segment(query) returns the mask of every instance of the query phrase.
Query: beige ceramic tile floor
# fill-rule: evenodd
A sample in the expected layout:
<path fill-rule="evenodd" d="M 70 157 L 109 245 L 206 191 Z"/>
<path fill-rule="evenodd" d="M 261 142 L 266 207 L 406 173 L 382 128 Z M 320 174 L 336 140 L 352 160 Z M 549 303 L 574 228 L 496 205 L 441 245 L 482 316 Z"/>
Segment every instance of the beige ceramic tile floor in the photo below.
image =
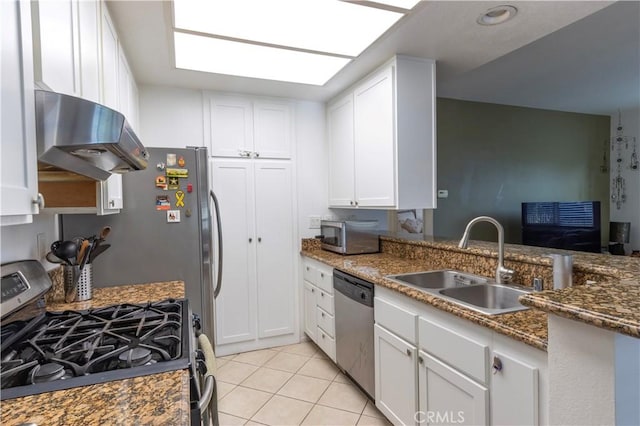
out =
<path fill-rule="evenodd" d="M 217 375 L 220 425 L 271 425 L 275 426 L 294 425 L 384 425 L 390 424 L 363 393 L 310 341 L 299 344 L 250 352 L 219 358 Z"/>

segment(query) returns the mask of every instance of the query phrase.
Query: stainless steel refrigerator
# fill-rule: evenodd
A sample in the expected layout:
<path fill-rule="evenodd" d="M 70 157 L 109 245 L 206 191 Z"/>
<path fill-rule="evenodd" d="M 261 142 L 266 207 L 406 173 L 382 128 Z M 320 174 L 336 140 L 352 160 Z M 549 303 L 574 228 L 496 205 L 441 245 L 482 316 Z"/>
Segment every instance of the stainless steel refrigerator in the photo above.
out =
<path fill-rule="evenodd" d="M 202 147 L 189 147 L 184 149 L 148 148 L 150 156 L 147 170 L 132 172 L 123 175 L 123 208 L 120 213 L 106 216 L 67 214 L 61 216 L 61 232 L 64 239 L 70 239 L 77 236 L 86 237 L 97 234 L 103 226 L 110 225 L 112 229 L 106 241 L 112 246 L 93 261 L 93 286 L 97 287 L 178 280 L 184 281 L 186 294 L 192 310 L 201 317 L 204 332 L 213 342 L 214 332 L 213 300 L 219 289 L 219 281 L 213 279 L 215 265 L 212 236 L 212 207 L 209 185 L 207 149 Z"/>

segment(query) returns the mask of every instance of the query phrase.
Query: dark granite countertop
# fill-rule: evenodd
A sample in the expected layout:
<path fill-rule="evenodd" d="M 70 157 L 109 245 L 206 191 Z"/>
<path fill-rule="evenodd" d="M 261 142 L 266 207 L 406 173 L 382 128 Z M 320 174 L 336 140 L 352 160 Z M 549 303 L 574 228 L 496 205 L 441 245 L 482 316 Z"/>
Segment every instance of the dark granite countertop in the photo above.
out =
<path fill-rule="evenodd" d="M 98 384 L 45 393 L 2 401 L 0 410 L 2 425 L 19 425 L 25 423 L 34 423 L 40 425 L 130 425 L 136 424 L 155 425 L 187 425 L 190 421 L 189 386 L 189 371 L 179 370 Z M 93 289 L 93 299 L 85 302 L 65 303 L 47 303 L 47 310 L 56 311 L 71 309 L 80 310 L 111 305 L 118 303 L 138 303 L 161 300 L 168 298 L 184 298 L 184 283 L 180 281 L 173 281 Z"/>

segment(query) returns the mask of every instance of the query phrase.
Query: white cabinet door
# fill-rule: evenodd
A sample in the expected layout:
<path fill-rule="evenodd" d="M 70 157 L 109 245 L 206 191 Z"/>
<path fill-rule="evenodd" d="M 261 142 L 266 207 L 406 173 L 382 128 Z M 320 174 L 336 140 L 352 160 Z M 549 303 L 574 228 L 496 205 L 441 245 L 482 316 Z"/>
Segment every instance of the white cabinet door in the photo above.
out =
<path fill-rule="evenodd" d="M 494 351 L 492 355 L 492 366 L 497 370 L 491 379 L 491 405 L 492 425 L 539 425 L 538 416 L 538 369 L 498 351 Z"/>
<path fill-rule="evenodd" d="M 419 421 L 421 425 L 442 424 L 481 425 L 488 425 L 489 403 L 489 392 L 487 388 L 477 383 L 461 373 L 422 351 L 419 351 L 419 377 L 420 417 Z"/>
<path fill-rule="evenodd" d="M 210 121 L 211 145 L 211 155 L 215 157 L 238 157 L 249 156 L 242 153 L 246 152 L 249 153 L 253 151 L 253 113 L 251 102 L 245 98 L 219 95 L 215 95 L 210 98 Z"/>
<path fill-rule="evenodd" d="M 78 11 L 79 44 L 80 80 L 80 93 L 83 98 L 99 103 L 101 102 L 100 84 L 101 78 L 100 37 L 100 3 L 96 0 L 82 0 L 77 3 Z"/>
<path fill-rule="evenodd" d="M 104 105 L 119 111 L 119 103 L 118 99 L 119 95 L 118 77 L 119 69 L 118 42 L 118 37 L 108 12 L 105 3 L 101 3 L 102 23 L 101 21 L 102 63 L 102 98 Z"/>
<path fill-rule="evenodd" d="M 216 330 L 215 339 L 218 345 L 255 340 L 257 336 L 256 314 L 257 303 L 255 244 L 254 180 L 253 165 L 249 162 L 238 160 L 221 160 L 213 159 L 212 164 L 212 186 L 219 200 L 221 219 L 224 229 L 224 256 L 222 289 L 215 303 Z M 273 308 L 278 310 L 278 304 Z"/>
<path fill-rule="evenodd" d="M 131 81 L 132 77 L 128 65 L 127 60 L 121 45 L 119 43 L 118 48 L 118 111 L 122 113 L 128 121 L 131 114 Z"/>
<path fill-rule="evenodd" d="M 317 290 L 313 285 L 305 281 L 303 282 L 304 292 L 304 331 L 312 341 L 316 342 L 317 336 L 316 337 L 317 330 L 316 294 Z"/>
<path fill-rule="evenodd" d="M 97 215 L 105 215 L 117 213 L 123 208 L 122 174 L 113 174 L 106 180 L 100 182 L 99 189 L 100 193 L 97 196 L 98 203 L 97 210 Z"/>
<path fill-rule="evenodd" d="M 406 425 L 417 424 L 416 415 L 418 408 L 417 369 L 417 351 L 416 347 L 399 338 L 376 324 L 374 328 L 375 366 L 375 398 L 377 408 L 396 425 Z"/>
<path fill-rule="evenodd" d="M 354 125 L 353 96 L 351 93 L 327 107 L 327 129 L 329 144 L 329 207 L 338 207 L 353 206 L 355 201 Z"/>
<path fill-rule="evenodd" d="M 33 14 L 34 70 L 36 84 L 42 88 L 65 94 L 79 96 L 79 75 L 77 39 L 77 2 L 72 0 L 52 0 L 32 2 Z"/>
<path fill-rule="evenodd" d="M 33 66 L 31 31 L 31 10 L 29 2 L 9 1 L 1 1 L 0 6 L 0 27 L 2 54 L 0 73 L 2 88 L 0 110 L 1 117 L 0 170 L 0 189 L 1 197 L 0 208 L 1 224 L 28 223 L 32 221 L 32 214 L 38 213 L 38 206 L 32 202 L 37 198 L 37 158 L 36 147 Z"/>
<path fill-rule="evenodd" d="M 355 191 L 357 205 L 363 207 L 371 206 L 382 207 L 395 205 L 395 175 L 394 98 L 394 67 L 389 67 L 366 81 L 355 90 L 354 97 L 354 126 L 355 168 L 357 172 L 355 176 Z"/>
<path fill-rule="evenodd" d="M 292 109 L 290 104 L 286 103 L 257 100 L 253 102 L 254 138 L 254 151 L 256 158 L 263 158 L 286 159 L 291 158 L 292 124 Z"/>
<path fill-rule="evenodd" d="M 295 299 L 294 260 L 293 208 L 291 195 L 293 190 L 290 161 L 255 161 L 255 194 L 257 254 L 258 310 L 258 333 L 260 338 L 279 336 L 293 333 L 295 324 L 294 303 Z"/>

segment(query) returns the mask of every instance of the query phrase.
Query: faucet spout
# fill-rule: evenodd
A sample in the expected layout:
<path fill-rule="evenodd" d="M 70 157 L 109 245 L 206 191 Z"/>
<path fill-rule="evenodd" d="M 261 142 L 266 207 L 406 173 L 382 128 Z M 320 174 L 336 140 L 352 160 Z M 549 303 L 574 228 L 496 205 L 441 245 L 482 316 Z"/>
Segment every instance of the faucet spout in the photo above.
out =
<path fill-rule="evenodd" d="M 496 283 L 507 283 L 511 281 L 514 271 L 504 267 L 504 229 L 500 223 L 494 218 L 487 216 L 480 216 L 471 220 L 466 227 L 463 235 L 457 247 L 464 249 L 468 247 L 469 235 L 474 225 L 480 222 L 488 222 L 492 224 L 496 227 L 498 234 L 498 265 L 496 269 Z"/>

